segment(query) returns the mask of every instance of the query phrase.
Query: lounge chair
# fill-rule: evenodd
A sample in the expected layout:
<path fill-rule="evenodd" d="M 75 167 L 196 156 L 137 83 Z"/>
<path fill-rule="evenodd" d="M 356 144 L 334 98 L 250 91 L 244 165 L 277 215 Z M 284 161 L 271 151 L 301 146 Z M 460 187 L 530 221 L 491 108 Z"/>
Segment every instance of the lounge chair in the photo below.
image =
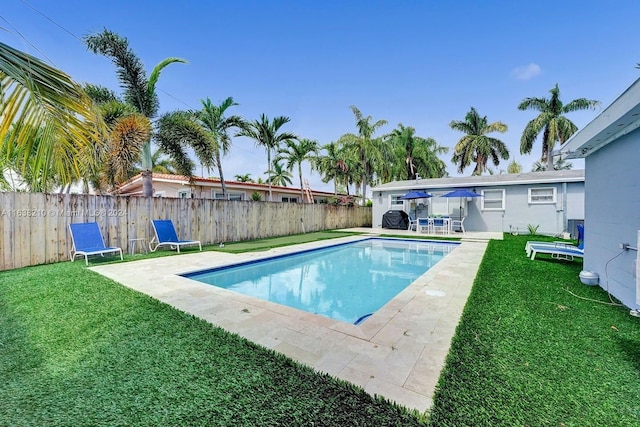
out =
<path fill-rule="evenodd" d="M 168 245 L 171 249 L 176 248 L 178 253 L 180 253 L 180 246 L 198 245 L 201 252 L 202 249 L 201 242 L 194 240 L 180 240 L 177 235 L 175 228 L 171 220 L 152 220 L 152 223 L 155 235 L 149 244 L 149 247 L 152 252 L 156 251 L 158 247 Z"/>
<path fill-rule="evenodd" d="M 572 243 L 559 241 L 550 242 L 548 241 L 528 241 L 525 246 L 525 251 L 529 257 L 531 253 L 531 246 L 541 246 L 562 247 L 568 249 L 579 250 L 584 251 L 584 226 L 580 224 L 577 225 L 578 230 L 578 234 L 577 245 L 573 245 Z"/>
<path fill-rule="evenodd" d="M 68 224 L 72 242 L 72 246 L 70 250 L 70 259 L 74 262 L 76 255 L 84 256 L 86 265 L 88 265 L 88 256 L 93 255 L 102 255 L 110 253 L 120 253 L 121 260 L 123 260 L 122 248 L 116 247 L 109 247 L 105 246 L 103 237 L 100 228 L 96 222 L 88 223 L 76 223 Z"/>
<path fill-rule="evenodd" d="M 543 245 L 533 244 L 528 246 L 527 256 L 534 260 L 537 254 L 550 254 L 554 259 L 573 260 L 575 257 L 584 258 L 584 250 L 576 247 L 560 243 L 556 245 L 544 244 Z"/>

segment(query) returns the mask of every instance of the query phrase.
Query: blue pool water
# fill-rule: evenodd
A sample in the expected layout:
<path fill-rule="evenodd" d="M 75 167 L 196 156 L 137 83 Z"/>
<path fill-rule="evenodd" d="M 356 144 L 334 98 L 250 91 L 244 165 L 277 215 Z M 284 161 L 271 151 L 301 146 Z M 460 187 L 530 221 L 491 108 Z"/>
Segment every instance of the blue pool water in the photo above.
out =
<path fill-rule="evenodd" d="M 379 309 L 454 249 L 459 244 L 408 240 L 371 238 L 366 240 L 333 246 L 203 271 L 184 274 L 188 278 L 265 300 L 350 323 L 360 323 L 370 315 Z"/>

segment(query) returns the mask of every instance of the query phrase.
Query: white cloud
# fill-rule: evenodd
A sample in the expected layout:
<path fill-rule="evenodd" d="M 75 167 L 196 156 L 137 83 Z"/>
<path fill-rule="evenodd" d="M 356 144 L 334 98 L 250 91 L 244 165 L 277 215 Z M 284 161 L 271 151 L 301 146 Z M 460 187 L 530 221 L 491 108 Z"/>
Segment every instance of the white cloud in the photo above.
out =
<path fill-rule="evenodd" d="M 511 73 L 512 77 L 518 80 L 528 80 L 533 78 L 540 74 L 541 74 L 541 70 L 540 66 L 534 63 L 530 63 L 529 65 L 516 67 Z"/>

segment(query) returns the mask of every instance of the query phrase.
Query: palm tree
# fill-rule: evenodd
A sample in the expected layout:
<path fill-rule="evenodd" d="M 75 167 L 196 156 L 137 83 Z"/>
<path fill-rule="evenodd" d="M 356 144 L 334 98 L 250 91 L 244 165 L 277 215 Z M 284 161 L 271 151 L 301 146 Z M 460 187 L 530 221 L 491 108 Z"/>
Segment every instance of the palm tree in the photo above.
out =
<path fill-rule="evenodd" d="M 251 174 L 249 173 L 245 174 L 236 174 L 235 176 L 235 180 L 238 182 L 242 182 L 246 183 L 249 182 L 253 182 L 255 181 L 251 178 Z"/>
<path fill-rule="evenodd" d="M 18 173 L 25 172 L 29 168 L 41 171 L 33 175 L 34 179 L 48 181 L 53 174 L 61 185 L 69 184 L 83 175 L 83 171 L 87 165 L 80 162 L 79 152 L 98 143 L 96 131 L 101 129 L 101 124 L 92 107 L 92 103 L 79 85 L 72 81 L 68 75 L 32 56 L 0 42 L 0 151 L 9 156 L 17 155 L 16 161 L 12 165 Z M 37 150 L 33 148 L 38 134 Z"/>
<path fill-rule="evenodd" d="M 165 153 L 159 147 L 152 155 L 152 170 L 154 173 L 171 174 L 176 174 L 176 170 L 172 160 L 167 158 L 163 157 Z"/>
<path fill-rule="evenodd" d="M 508 165 L 507 168 L 507 173 L 512 174 L 517 174 L 522 172 L 522 165 L 518 163 L 514 158 Z"/>
<path fill-rule="evenodd" d="M 475 162 L 476 166 L 472 174 L 474 176 L 480 176 L 487 168 L 487 163 L 490 158 L 495 166 L 499 165 L 500 158 L 505 160 L 509 158 L 509 153 L 505 144 L 501 141 L 495 138 L 485 135 L 494 132 L 499 132 L 503 133 L 507 131 L 507 126 L 501 122 L 488 123 L 487 116 L 480 116 L 472 106 L 470 110 L 466 115 L 464 121 L 453 121 L 449 124 L 452 129 L 460 131 L 466 134 L 457 143 L 455 147 L 452 162 L 458 165 L 458 172 L 463 174 L 463 170 L 473 162 Z"/>
<path fill-rule="evenodd" d="M 206 129 L 210 136 L 210 141 L 212 145 L 211 150 L 213 154 L 213 160 L 218 170 L 222 188 L 222 194 L 226 196 L 226 188 L 221 161 L 222 156 L 227 154 L 231 145 L 231 138 L 228 131 L 232 128 L 242 129 L 246 127 L 246 123 L 240 116 L 234 115 L 228 117 L 224 117 L 225 112 L 229 107 L 239 105 L 233 101 L 233 97 L 228 97 L 219 105 L 213 105 L 209 98 L 201 101 L 203 106 L 202 110 L 197 113 L 197 118 L 202 126 Z M 208 164 L 210 160 L 206 162 L 200 159 L 204 164 Z"/>
<path fill-rule="evenodd" d="M 269 175 L 269 184 L 286 187 L 292 183 L 292 175 L 289 171 L 284 168 L 282 164 L 274 160 L 273 164 L 271 169 L 265 172 Z"/>
<path fill-rule="evenodd" d="M 173 63 L 186 63 L 183 59 L 171 57 L 163 60 L 154 67 L 148 78 L 140 60 L 129 47 L 128 40 L 111 31 L 104 29 L 102 33 L 87 36 L 84 40 L 89 50 L 96 54 L 100 54 L 110 58 L 117 69 L 117 75 L 123 89 L 125 101 L 135 107 L 137 111 L 151 121 L 158 114 L 159 103 L 155 88 L 162 70 L 167 66 Z M 151 142 L 151 133 L 142 147 L 142 160 L 143 196 L 149 197 L 153 195 L 152 181 Z M 179 162 L 184 163 L 184 158 Z"/>
<path fill-rule="evenodd" d="M 151 132 L 151 124 L 148 118 L 141 114 L 131 105 L 120 100 L 114 92 L 101 86 L 88 84 L 84 86 L 85 91 L 94 102 L 95 106 L 106 126 L 107 131 L 100 136 L 104 143 L 95 146 L 83 153 L 85 158 L 93 159 L 94 166 L 89 171 L 85 180 L 85 188 L 88 180 L 94 188 L 102 191 L 108 188 L 112 188 L 128 179 L 140 171 L 137 167 L 144 144 L 148 139 Z"/>
<path fill-rule="evenodd" d="M 572 170 L 572 163 L 568 162 L 562 158 L 560 158 L 554 162 L 552 170 Z M 544 171 L 548 170 L 548 165 L 538 161 L 534 163 L 532 168 L 532 172 L 537 172 Z"/>
<path fill-rule="evenodd" d="M 415 129 L 412 127 L 406 127 L 402 124 L 399 124 L 397 129 L 395 129 L 386 137 L 397 149 L 397 157 L 402 160 L 402 172 L 393 177 L 397 179 L 404 179 L 415 180 L 419 174 L 423 178 L 435 178 L 444 176 L 446 169 L 445 163 L 436 156 L 439 154 L 443 154 L 449 151 L 447 147 L 439 146 L 435 140 L 431 138 L 423 138 L 415 135 Z"/>
<path fill-rule="evenodd" d="M 272 166 L 271 157 L 272 151 L 277 149 L 285 141 L 291 139 L 297 139 L 296 135 L 288 132 L 279 133 L 281 127 L 291 120 L 287 117 L 283 116 L 275 117 L 271 122 L 265 114 L 262 114 L 260 119 L 246 124 L 246 126 L 237 133 L 236 136 L 244 136 L 253 139 L 257 145 L 265 147 L 267 155 L 267 164 Z M 271 175 L 270 177 L 271 166 L 268 171 L 269 197 L 269 201 L 272 201 Z"/>
<path fill-rule="evenodd" d="M 521 154 L 529 154 L 532 149 L 533 143 L 542 131 L 542 149 L 541 162 L 547 162 L 547 169 L 553 169 L 553 157 L 552 152 L 556 143 L 564 144 L 577 130 L 577 126 L 563 115 L 573 111 L 593 109 L 599 105 L 599 101 L 580 98 L 574 100 L 565 105 L 561 102 L 559 88 L 557 84 L 549 91 L 551 95 L 550 99 L 542 98 L 525 98 L 517 107 L 521 110 L 535 110 L 541 112 L 537 117 L 528 122 L 521 137 L 520 148 Z"/>
<path fill-rule="evenodd" d="M 313 165 L 313 161 L 318 154 L 319 146 L 317 141 L 303 138 L 298 141 L 291 139 L 285 141 L 285 146 L 280 149 L 275 161 L 286 160 L 286 167 L 290 172 L 297 164 L 298 173 L 300 184 L 301 200 L 304 200 L 304 194 L 302 168 L 302 162 L 309 161 Z"/>
<path fill-rule="evenodd" d="M 322 175 L 322 181 L 326 183 L 333 179 L 334 182 L 334 193 L 337 197 L 339 183 L 346 183 L 344 178 L 349 168 L 349 160 L 344 150 L 341 151 L 338 144 L 333 142 L 320 147 L 326 151 L 326 155 L 317 156 L 314 161 L 315 163 L 315 167 Z"/>
<path fill-rule="evenodd" d="M 350 107 L 355 117 L 358 134 L 346 134 L 339 138 L 339 142 L 344 143 L 356 152 L 362 167 L 362 174 L 360 180 L 362 187 L 362 203 L 365 203 L 368 179 L 374 175 L 373 164 L 381 157 L 380 144 L 380 140 L 372 137 L 378 129 L 387 124 L 387 120 L 379 120 L 372 124 L 372 116 L 364 117 L 361 112 L 357 107 L 352 105 Z"/>

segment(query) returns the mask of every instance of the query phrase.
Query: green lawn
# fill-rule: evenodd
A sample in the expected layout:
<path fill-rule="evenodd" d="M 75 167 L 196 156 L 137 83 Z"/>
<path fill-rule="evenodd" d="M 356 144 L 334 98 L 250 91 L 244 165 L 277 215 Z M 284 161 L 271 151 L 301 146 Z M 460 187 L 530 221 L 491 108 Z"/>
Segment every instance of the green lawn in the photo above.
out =
<path fill-rule="evenodd" d="M 341 426 L 431 425 L 441 426 L 638 426 L 640 421 L 640 321 L 628 315 L 628 309 L 590 301 L 610 302 L 602 289 L 582 285 L 577 278 L 582 262 L 558 262 L 542 256 L 530 262 L 523 253 L 527 236 L 507 236 L 504 241 L 491 241 L 457 331 L 430 413 L 419 415 L 364 393 L 360 388 L 315 372 L 291 360 L 106 279 L 84 268 L 84 262 L 62 263 L 0 272 L 0 425 L 96 425 Z M 340 233 L 311 234 L 206 248 L 230 251 L 259 250 L 318 238 L 339 237 Z M 149 256 L 182 256 L 163 251 Z"/>

